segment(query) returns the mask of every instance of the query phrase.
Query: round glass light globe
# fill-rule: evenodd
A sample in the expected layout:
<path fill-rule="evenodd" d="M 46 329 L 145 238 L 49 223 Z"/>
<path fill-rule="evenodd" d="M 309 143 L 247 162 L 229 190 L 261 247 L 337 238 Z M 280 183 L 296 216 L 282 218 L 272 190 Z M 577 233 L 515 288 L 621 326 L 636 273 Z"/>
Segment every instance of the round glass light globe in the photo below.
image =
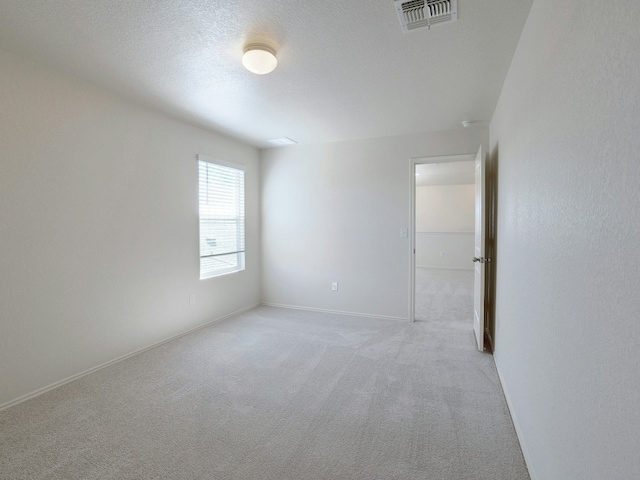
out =
<path fill-rule="evenodd" d="M 251 45 L 246 48 L 242 58 L 242 62 L 245 67 L 248 70 L 253 73 L 263 75 L 271 72 L 277 67 L 277 59 L 274 52 L 268 47 L 260 45 Z"/>

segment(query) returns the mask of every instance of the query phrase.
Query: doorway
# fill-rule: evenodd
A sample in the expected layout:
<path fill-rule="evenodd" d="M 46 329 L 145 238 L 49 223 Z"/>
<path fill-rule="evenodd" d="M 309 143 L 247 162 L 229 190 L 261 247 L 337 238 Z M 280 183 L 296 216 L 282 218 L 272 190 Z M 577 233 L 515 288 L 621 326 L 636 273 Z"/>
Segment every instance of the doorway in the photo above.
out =
<path fill-rule="evenodd" d="M 474 252 L 475 168 L 474 164 L 475 154 L 417 158 L 412 160 L 413 184 L 412 188 L 411 269 L 411 284 L 410 317 L 412 321 L 455 322 L 472 328 L 473 318 L 474 273 L 472 260 Z"/>

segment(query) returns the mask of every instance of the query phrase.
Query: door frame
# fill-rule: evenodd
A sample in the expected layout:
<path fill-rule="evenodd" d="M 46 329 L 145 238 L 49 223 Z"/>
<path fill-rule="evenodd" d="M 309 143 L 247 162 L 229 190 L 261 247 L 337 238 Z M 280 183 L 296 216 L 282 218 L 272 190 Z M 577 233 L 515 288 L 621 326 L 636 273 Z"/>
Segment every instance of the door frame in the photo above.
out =
<path fill-rule="evenodd" d="M 488 263 L 491 259 L 486 252 L 487 218 L 486 219 L 487 204 L 486 199 L 487 195 L 486 180 L 486 156 L 481 145 L 475 159 L 475 209 L 474 216 L 475 223 L 474 246 L 474 305 L 473 309 L 474 333 L 476 337 L 476 342 L 480 351 L 485 351 L 486 321 L 486 284 Z"/>
<path fill-rule="evenodd" d="M 416 186 L 415 177 L 416 165 L 422 164 L 469 161 L 475 160 L 477 152 L 472 153 L 449 155 L 410 157 L 410 219 L 409 236 L 410 240 L 409 259 L 410 268 L 409 283 L 409 322 L 415 322 L 415 277 L 416 261 L 415 250 L 416 244 L 415 240 L 416 230 L 415 220 L 416 208 L 415 204 L 416 198 Z"/>

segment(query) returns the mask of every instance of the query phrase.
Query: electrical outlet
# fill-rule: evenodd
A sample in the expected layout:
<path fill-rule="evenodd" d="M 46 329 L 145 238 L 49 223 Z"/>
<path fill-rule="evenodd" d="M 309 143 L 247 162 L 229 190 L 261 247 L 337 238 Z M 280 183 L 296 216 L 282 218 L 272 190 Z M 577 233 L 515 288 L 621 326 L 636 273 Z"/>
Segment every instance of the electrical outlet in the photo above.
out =
<path fill-rule="evenodd" d="M 332 282 L 332 283 L 331 287 L 332 291 L 338 291 L 338 282 Z"/>
<path fill-rule="evenodd" d="M 401 228 L 400 231 L 400 237 L 403 238 L 408 238 L 408 229 L 406 228 Z"/>
<path fill-rule="evenodd" d="M 196 295 L 194 294 L 190 294 L 189 297 L 189 305 L 195 305 L 196 303 Z"/>

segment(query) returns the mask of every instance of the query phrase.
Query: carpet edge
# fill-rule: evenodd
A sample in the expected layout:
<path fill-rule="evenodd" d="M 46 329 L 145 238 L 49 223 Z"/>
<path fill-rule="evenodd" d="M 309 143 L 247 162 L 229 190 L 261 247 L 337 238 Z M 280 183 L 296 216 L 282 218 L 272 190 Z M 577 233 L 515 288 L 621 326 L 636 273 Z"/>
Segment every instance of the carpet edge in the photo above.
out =
<path fill-rule="evenodd" d="M 261 303 L 256 303 L 222 316 L 212 319 L 201 325 L 194 327 L 165 339 L 103 363 L 53 383 L 29 393 L 23 395 L 0 405 L 0 411 L 1 411 L 36 397 L 54 389 L 74 381 L 95 372 L 162 345 L 204 328 L 255 308 L 261 305 Z"/>
<path fill-rule="evenodd" d="M 262 302 L 260 305 L 264 306 L 297 310 L 325 313 L 338 314 L 351 316 L 372 318 L 399 321 L 404 321 L 409 322 L 408 318 L 372 314 L 366 313 L 343 311 L 309 307 L 293 305 L 273 303 L 269 302 Z"/>

